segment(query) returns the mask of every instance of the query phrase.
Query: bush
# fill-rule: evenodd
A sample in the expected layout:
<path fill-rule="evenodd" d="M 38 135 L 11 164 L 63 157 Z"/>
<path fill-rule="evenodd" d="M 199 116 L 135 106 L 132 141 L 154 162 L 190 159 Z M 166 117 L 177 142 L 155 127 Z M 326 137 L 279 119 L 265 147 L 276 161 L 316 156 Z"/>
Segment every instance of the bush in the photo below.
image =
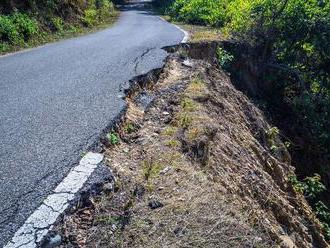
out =
<path fill-rule="evenodd" d="M 10 17 L 11 16 L 6 16 L 0 15 L 0 41 L 8 42 L 14 44 L 15 44 L 19 43 L 20 39 L 20 35 L 17 29 L 17 28 Z"/>
<path fill-rule="evenodd" d="M 32 18 L 31 19 L 28 15 L 17 12 L 16 12 L 9 18 L 11 18 L 20 36 L 24 37 L 24 40 L 26 40 L 30 39 L 33 35 L 37 34 L 38 30 L 38 24 L 36 20 Z"/>
<path fill-rule="evenodd" d="M 97 5 L 99 18 L 100 20 L 104 20 L 110 17 L 114 11 L 114 7 L 113 3 L 108 0 L 99 0 L 98 4 Z"/>
<path fill-rule="evenodd" d="M 62 32 L 64 28 L 64 21 L 59 17 L 55 17 L 51 19 L 52 24 L 53 28 L 57 31 Z"/>
<path fill-rule="evenodd" d="M 199 24 L 216 26 L 220 26 L 224 24 L 225 18 L 225 13 L 224 9 L 226 1 L 220 0 L 211 0 L 207 1 L 201 0 L 176 0 L 173 4 L 169 11 L 170 15 L 177 20 L 195 24 Z"/>
<path fill-rule="evenodd" d="M 217 50 L 217 56 L 218 62 L 221 67 L 222 68 L 226 70 L 229 68 L 234 58 L 234 56 L 225 50 L 221 47 L 218 47 Z"/>
<path fill-rule="evenodd" d="M 84 11 L 84 13 L 83 22 L 88 26 L 92 26 L 96 24 L 98 20 L 98 14 L 96 9 L 88 9 Z"/>
<path fill-rule="evenodd" d="M 38 32 L 38 24 L 35 20 L 24 14 L 17 12 L 13 14 L 8 16 L 0 15 L 0 41 L 7 42 L 14 45 L 21 44 L 24 40 L 28 40 L 29 39 L 35 34 Z"/>
<path fill-rule="evenodd" d="M 89 8 L 84 11 L 83 21 L 87 26 L 91 26 L 96 25 L 96 24 L 105 20 L 111 16 L 114 11 L 114 6 L 112 2 L 108 0 L 98 0 L 94 2 L 94 1 L 90 4 Z"/>
<path fill-rule="evenodd" d="M 226 29 L 244 42 L 248 41 L 259 50 L 266 68 L 270 68 L 277 71 L 278 78 L 284 78 L 288 80 L 274 80 L 273 84 L 280 89 L 281 96 L 273 96 L 278 99 L 282 99 L 292 107 L 306 128 L 310 130 L 311 135 L 319 142 L 329 156 L 330 152 L 330 69 L 329 65 L 330 61 L 330 1 L 309 0 L 311 1 L 299 0 L 282 1 L 278 0 L 234 0 L 229 5 Z M 285 82 L 280 85 L 280 81 Z"/>

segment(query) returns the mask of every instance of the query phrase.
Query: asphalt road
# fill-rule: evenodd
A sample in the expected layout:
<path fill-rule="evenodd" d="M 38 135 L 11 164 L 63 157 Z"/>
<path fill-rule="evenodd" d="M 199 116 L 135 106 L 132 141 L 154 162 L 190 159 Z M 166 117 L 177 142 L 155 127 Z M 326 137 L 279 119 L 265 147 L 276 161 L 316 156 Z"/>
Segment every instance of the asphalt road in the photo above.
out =
<path fill-rule="evenodd" d="M 179 29 L 136 7 L 125 9 L 117 23 L 111 28 L 92 34 L 51 44 L 28 51 L 7 56 L 0 57 L 0 248 L 4 245 L 18 228 L 65 176 L 76 163 L 84 152 L 97 140 L 100 133 L 123 108 L 126 104 L 118 97 L 120 85 L 135 76 L 161 66 L 166 55 L 161 47 L 179 43 L 184 35 Z"/>

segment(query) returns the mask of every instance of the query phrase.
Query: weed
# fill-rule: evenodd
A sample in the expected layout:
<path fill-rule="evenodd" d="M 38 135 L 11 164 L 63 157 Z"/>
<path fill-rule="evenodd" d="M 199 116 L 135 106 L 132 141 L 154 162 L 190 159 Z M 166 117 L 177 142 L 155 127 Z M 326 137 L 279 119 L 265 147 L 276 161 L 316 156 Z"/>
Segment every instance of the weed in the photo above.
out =
<path fill-rule="evenodd" d="M 148 192 L 153 192 L 155 187 L 154 188 L 154 184 L 152 182 L 148 181 L 146 185 L 146 190 L 147 188 Z"/>
<path fill-rule="evenodd" d="M 200 130 L 202 129 L 198 127 L 193 127 L 189 129 L 188 129 L 186 133 L 187 137 L 188 140 L 191 141 L 195 140 L 199 137 L 204 133 L 204 130 Z"/>
<path fill-rule="evenodd" d="M 198 78 L 194 78 L 196 79 L 193 79 L 190 85 L 188 86 L 187 91 L 194 93 L 195 92 L 200 92 L 205 90 L 205 83 L 201 80 L 203 79 Z"/>
<path fill-rule="evenodd" d="M 115 145 L 119 144 L 119 138 L 118 134 L 114 132 L 111 132 L 107 134 L 107 138 L 111 145 Z"/>
<path fill-rule="evenodd" d="M 21 38 L 16 26 L 13 21 L 11 17 L 9 16 L 0 15 L 0 40 L 2 41 L 6 41 L 12 44 L 18 44 L 21 39 Z"/>
<path fill-rule="evenodd" d="M 186 111 L 191 112 L 196 110 L 196 105 L 192 99 L 185 97 L 181 102 L 181 107 Z"/>
<path fill-rule="evenodd" d="M 55 17 L 51 19 L 52 24 L 55 30 L 59 32 L 62 32 L 64 28 L 64 21 L 59 17 Z"/>
<path fill-rule="evenodd" d="M 277 127 L 273 127 L 271 128 L 267 131 L 266 132 L 268 142 L 271 150 L 274 151 L 278 148 L 276 144 L 276 138 L 277 138 L 279 134 L 279 129 Z"/>
<path fill-rule="evenodd" d="M 143 175 L 146 181 L 150 179 L 158 176 L 160 172 L 164 167 L 163 165 L 157 162 L 153 162 L 145 160 L 145 161 L 142 162 Z"/>
<path fill-rule="evenodd" d="M 234 58 L 234 56 L 225 50 L 221 47 L 218 47 L 216 52 L 217 56 L 218 62 L 222 69 L 228 70 Z"/>
<path fill-rule="evenodd" d="M 89 27 L 94 25 L 97 24 L 97 20 L 98 14 L 96 9 L 88 9 L 84 11 L 84 15 L 82 19 L 85 24 L 85 25 Z"/>
<path fill-rule="evenodd" d="M 289 176 L 289 180 L 293 187 L 296 192 L 303 193 L 307 199 L 311 204 L 317 216 L 321 222 L 323 228 L 324 234 L 327 240 L 330 240 L 330 227 L 328 223 L 330 223 L 330 210 L 322 201 L 318 201 L 315 203 L 318 195 L 322 192 L 326 190 L 326 187 L 321 183 L 321 178 L 318 174 L 314 174 L 314 176 L 305 178 L 301 183 L 296 176 Z"/>
<path fill-rule="evenodd" d="M 322 192 L 326 190 L 326 188 L 321 181 L 321 179 L 320 175 L 316 174 L 313 174 L 315 175 L 311 177 L 307 177 L 304 179 L 305 187 L 305 191 L 306 197 L 308 197 L 314 199 Z"/>
<path fill-rule="evenodd" d="M 289 181 L 292 185 L 294 189 L 296 192 L 303 193 L 307 198 L 314 199 L 322 192 L 327 189 L 326 188 L 321 181 L 321 176 L 317 174 L 313 174 L 315 175 L 311 177 L 306 177 L 303 181 L 299 181 L 295 175 L 293 175 L 289 176 Z"/>
<path fill-rule="evenodd" d="M 166 153 L 162 153 L 160 157 L 164 162 L 167 165 L 173 168 L 176 168 L 180 166 L 183 162 L 183 157 L 182 153 L 181 153 L 177 151 L 173 151 Z"/>
<path fill-rule="evenodd" d="M 206 30 L 195 32 L 192 37 L 193 41 L 198 42 L 198 41 L 202 41 L 211 40 L 211 41 L 218 40 L 221 38 L 220 32 L 212 29 L 213 30 Z"/>
<path fill-rule="evenodd" d="M 113 225 L 118 225 L 123 222 L 123 217 L 121 216 L 98 216 L 95 221 L 95 224 L 111 225 L 115 224 Z"/>
<path fill-rule="evenodd" d="M 175 148 L 180 146 L 180 142 L 177 140 L 170 140 L 166 142 L 166 145 L 172 148 Z"/>
<path fill-rule="evenodd" d="M 299 181 L 295 175 L 290 175 L 289 177 L 289 181 L 291 184 L 295 192 L 303 194 L 305 190 L 305 185 L 301 182 Z"/>
<path fill-rule="evenodd" d="M 170 126 L 166 128 L 162 133 L 163 135 L 168 136 L 172 136 L 177 132 L 177 128 L 172 126 Z"/>
<path fill-rule="evenodd" d="M 183 113 L 183 115 L 181 115 L 179 122 L 181 127 L 186 129 L 187 128 L 191 125 L 193 118 L 189 115 L 187 113 Z"/>
<path fill-rule="evenodd" d="M 134 123 L 129 122 L 125 124 L 124 128 L 124 132 L 130 134 L 136 131 L 137 128 L 136 127 L 134 124 Z"/>

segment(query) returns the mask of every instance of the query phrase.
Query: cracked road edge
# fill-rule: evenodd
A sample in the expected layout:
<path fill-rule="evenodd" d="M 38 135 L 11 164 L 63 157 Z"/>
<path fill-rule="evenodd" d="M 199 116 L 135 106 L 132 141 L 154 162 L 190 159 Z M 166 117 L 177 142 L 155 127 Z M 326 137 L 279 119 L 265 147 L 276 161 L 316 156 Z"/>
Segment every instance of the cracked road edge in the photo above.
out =
<path fill-rule="evenodd" d="M 35 210 L 18 230 L 4 248 L 17 248 L 21 247 L 28 248 L 35 248 L 38 244 L 47 234 L 59 217 L 69 206 L 75 195 L 83 186 L 92 173 L 103 160 L 105 156 L 102 154 L 89 152 L 82 158 L 77 166 L 73 168 L 63 180 L 47 198 L 43 202 L 40 207 Z"/>

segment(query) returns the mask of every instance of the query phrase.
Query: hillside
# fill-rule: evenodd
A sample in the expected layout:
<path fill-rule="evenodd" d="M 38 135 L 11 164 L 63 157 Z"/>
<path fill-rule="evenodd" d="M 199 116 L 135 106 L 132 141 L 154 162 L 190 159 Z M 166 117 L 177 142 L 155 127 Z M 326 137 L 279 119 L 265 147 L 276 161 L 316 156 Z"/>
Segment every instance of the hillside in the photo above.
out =
<path fill-rule="evenodd" d="M 84 33 L 98 26 L 112 23 L 117 15 L 112 1 L 108 0 L 93 0 L 77 1 L 73 0 L 65 1 L 58 1 L 54 0 L 48 1 L 25 1 L 5 0 L 0 3 L 0 53 L 8 52 L 35 46 L 62 38 L 67 37 L 74 36 L 80 33 Z"/>
<path fill-rule="evenodd" d="M 114 182 L 104 186 L 102 195 L 80 202 L 78 210 L 65 217 L 55 230 L 63 239 L 62 247 L 278 247 L 328 247 L 323 235 L 321 225 L 302 194 L 296 190 L 290 178 L 294 177 L 294 169 L 291 165 L 291 158 L 284 143 L 264 114 L 241 92 L 237 90 L 227 73 L 218 67 L 214 53 L 217 43 L 198 43 L 166 48 L 172 52 L 162 70 L 156 70 L 131 81 L 131 88 L 126 92 L 128 108 L 119 126 L 104 138 L 106 161 L 114 174 Z"/>

